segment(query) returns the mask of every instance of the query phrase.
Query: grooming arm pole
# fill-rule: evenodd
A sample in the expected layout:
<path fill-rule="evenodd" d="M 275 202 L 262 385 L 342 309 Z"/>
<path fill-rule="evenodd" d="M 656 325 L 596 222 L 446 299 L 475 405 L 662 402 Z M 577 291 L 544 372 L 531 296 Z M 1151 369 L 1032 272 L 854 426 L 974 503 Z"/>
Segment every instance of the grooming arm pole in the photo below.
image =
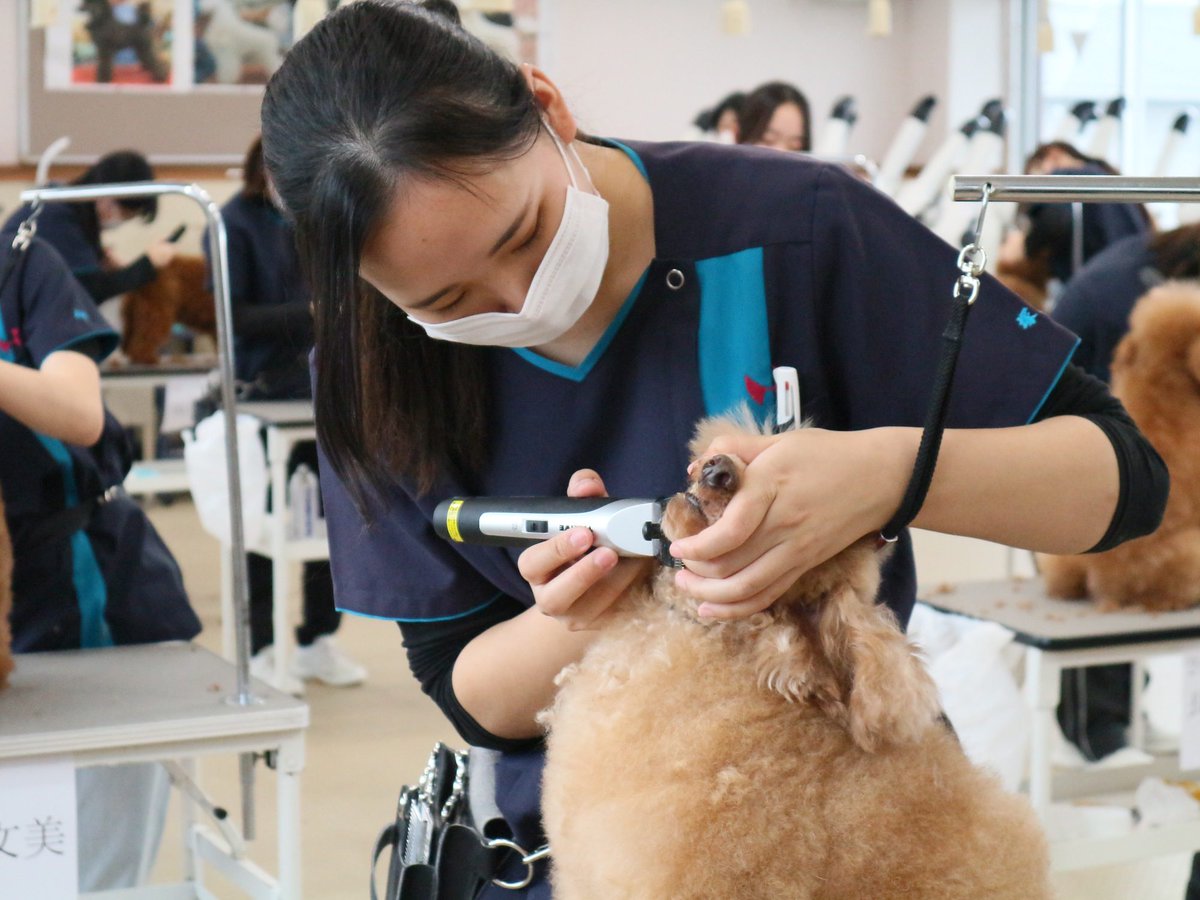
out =
<path fill-rule="evenodd" d="M 1045 202 L 1049 203 L 1098 202 L 1122 203 L 1175 202 L 1200 202 L 1200 178 L 1179 177 L 1163 178 L 1124 176 L 1063 175 L 1059 176 L 960 175 L 953 178 L 953 196 L 956 201 L 981 201 L 986 187 L 990 187 L 990 201 L 995 202 Z"/>
<path fill-rule="evenodd" d="M 226 434 L 226 462 L 231 523 L 232 577 L 236 640 L 236 692 L 229 702 L 245 706 L 257 702 L 250 689 L 249 670 L 250 645 L 247 571 L 238 450 L 232 340 L 230 291 L 226 230 L 219 208 L 204 189 L 195 184 L 147 182 L 38 188 L 21 192 L 22 201 L 34 203 L 94 201 L 101 198 L 128 199 L 176 194 L 189 198 L 200 206 L 207 220 L 216 314 L 220 384 Z M 253 839 L 255 830 L 254 801 L 254 755 L 244 752 L 239 759 L 243 807 L 243 833 L 247 839 Z"/>

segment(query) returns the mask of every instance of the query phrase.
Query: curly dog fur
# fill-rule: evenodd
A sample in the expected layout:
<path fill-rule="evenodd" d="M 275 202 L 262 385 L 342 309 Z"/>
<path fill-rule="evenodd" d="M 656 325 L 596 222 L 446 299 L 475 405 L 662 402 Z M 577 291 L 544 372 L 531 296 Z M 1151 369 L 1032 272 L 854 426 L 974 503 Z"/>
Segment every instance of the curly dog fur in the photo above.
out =
<path fill-rule="evenodd" d="M 177 256 L 159 271 L 157 278 L 148 284 L 125 295 L 122 302 L 123 333 L 122 349 L 133 363 L 153 364 L 159 362 L 161 349 L 168 338 L 173 324 L 178 322 L 195 331 L 211 335 L 215 334 L 215 310 L 213 296 L 206 286 L 208 275 L 205 260 L 198 256 Z"/>
<path fill-rule="evenodd" d="M 647 580 L 608 614 L 583 660 L 560 673 L 557 700 L 541 717 L 549 730 L 543 806 L 555 900 L 750 900 L 919 897 L 928 900 L 1050 897 L 1048 851 L 1039 825 L 1026 799 L 1006 793 L 995 778 L 972 766 L 940 718 L 936 688 L 888 610 L 876 604 L 880 558 L 873 539 L 864 539 L 804 576 L 766 612 L 723 624 L 697 618 L 697 601 L 676 589 L 672 570 L 647 571 Z M 739 486 L 744 466 L 735 457 L 717 456 L 692 464 L 690 489 L 669 501 L 662 526 L 671 539 L 695 533 L 717 519 Z M 703 422 L 692 445 L 694 457 L 716 437 L 748 427 L 728 418 Z"/>
<path fill-rule="evenodd" d="M 11 647 L 12 641 L 10 617 L 12 606 L 12 593 L 11 589 L 13 568 L 13 549 L 6 522 L 3 498 L 0 495 L 0 689 L 6 686 L 8 677 L 15 667 Z"/>
<path fill-rule="evenodd" d="M 1154 611 L 1179 610 L 1200 603 L 1200 424 L 1200 286 L 1171 281 L 1152 290 L 1135 305 L 1130 317 L 1130 330 L 1117 346 L 1112 366 L 1112 390 L 1167 465 L 1172 483 L 1162 523 L 1152 534 L 1128 542 L 1104 553 L 1076 556 L 1039 556 L 1039 563 L 1050 595 L 1071 599 L 1091 597 L 1104 609 L 1139 607 Z"/>

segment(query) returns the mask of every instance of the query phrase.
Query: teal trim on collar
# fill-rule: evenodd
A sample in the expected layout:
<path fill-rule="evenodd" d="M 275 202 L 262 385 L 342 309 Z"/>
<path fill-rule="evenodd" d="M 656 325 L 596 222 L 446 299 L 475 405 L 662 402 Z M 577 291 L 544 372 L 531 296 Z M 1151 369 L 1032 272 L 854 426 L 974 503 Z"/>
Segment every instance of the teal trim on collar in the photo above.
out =
<path fill-rule="evenodd" d="M 622 151 L 628 156 L 638 169 L 647 182 L 649 183 L 650 179 L 644 164 L 640 157 L 633 149 L 622 143 L 613 139 L 603 139 L 606 143 Z"/>
<path fill-rule="evenodd" d="M 1034 409 L 1026 423 L 1031 425 L 1036 419 L 1051 394 L 1060 381 L 1081 342 L 1077 337 L 1074 344 L 1073 344 L 1057 374 L 1046 391 L 1041 400 Z"/>
<path fill-rule="evenodd" d="M 582 382 L 587 376 L 607 349 L 631 311 L 647 279 L 649 267 L 643 273 L 600 340 L 579 366 L 574 367 L 548 359 L 527 348 L 513 348 L 513 352 L 529 363 L 553 375 L 577 382 Z"/>
<path fill-rule="evenodd" d="M 401 623 L 425 623 L 450 621 L 465 618 L 483 610 L 491 605 L 503 595 L 501 591 L 485 602 L 473 608 L 461 613 L 439 617 L 427 618 L 388 617 L 359 612 L 341 607 L 337 607 L 338 612 L 350 614 L 361 618 Z"/>
<path fill-rule="evenodd" d="M 94 361 L 98 363 L 102 362 L 117 349 L 120 343 L 120 339 L 116 332 L 106 328 L 102 328 L 75 337 L 57 346 L 46 355 L 47 357 L 53 353 L 71 349 L 79 344 L 92 339 L 100 339 L 100 347 L 101 355 Z"/>

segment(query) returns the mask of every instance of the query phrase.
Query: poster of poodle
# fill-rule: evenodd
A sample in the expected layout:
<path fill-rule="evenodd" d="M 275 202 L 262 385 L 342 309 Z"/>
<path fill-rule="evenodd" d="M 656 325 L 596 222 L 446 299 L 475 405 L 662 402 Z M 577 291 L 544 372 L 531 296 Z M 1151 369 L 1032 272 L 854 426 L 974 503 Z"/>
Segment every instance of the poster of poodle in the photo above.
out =
<path fill-rule="evenodd" d="M 171 80 L 171 51 L 173 0 L 81 0 L 77 7 L 72 29 L 72 82 L 80 84 L 169 84 Z"/>
<path fill-rule="evenodd" d="M 145 87 L 150 88 L 171 88 L 175 83 L 174 70 L 175 35 L 179 26 L 180 0 L 61 0 L 56 24 L 46 29 L 46 87 L 56 89 Z"/>
<path fill-rule="evenodd" d="M 292 4 L 286 0 L 195 0 L 193 80 L 197 87 L 216 85 L 264 85 L 275 72 L 292 41 Z"/>
<path fill-rule="evenodd" d="M 58 15 L 45 28 L 45 87 L 50 90 L 79 90 L 141 88 L 186 91 L 261 89 L 276 71 L 296 38 L 297 21 L 301 34 L 340 0 L 57 0 Z M 463 27 L 496 51 L 516 61 L 534 62 L 537 57 L 537 0 L 459 0 L 458 7 Z M 304 15 L 297 20 L 296 9 L 302 6 Z"/>

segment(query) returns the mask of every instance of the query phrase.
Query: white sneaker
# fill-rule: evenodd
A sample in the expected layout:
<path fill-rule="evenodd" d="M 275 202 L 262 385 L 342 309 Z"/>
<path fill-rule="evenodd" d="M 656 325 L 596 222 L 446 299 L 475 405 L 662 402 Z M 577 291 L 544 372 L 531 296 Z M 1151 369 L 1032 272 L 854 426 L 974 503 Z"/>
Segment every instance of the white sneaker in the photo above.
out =
<path fill-rule="evenodd" d="M 298 678 L 306 680 L 316 679 L 332 686 L 345 687 L 359 684 L 367 678 L 367 672 L 365 668 L 353 660 L 338 648 L 330 635 L 318 637 L 311 646 L 297 646 L 290 669 L 291 673 Z"/>
<path fill-rule="evenodd" d="M 273 686 L 279 690 L 297 697 L 302 697 L 305 692 L 304 682 L 290 672 L 284 672 L 277 683 L 276 679 L 275 662 L 273 645 L 268 645 L 261 650 L 251 658 L 249 669 L 252 676 Z"/>

